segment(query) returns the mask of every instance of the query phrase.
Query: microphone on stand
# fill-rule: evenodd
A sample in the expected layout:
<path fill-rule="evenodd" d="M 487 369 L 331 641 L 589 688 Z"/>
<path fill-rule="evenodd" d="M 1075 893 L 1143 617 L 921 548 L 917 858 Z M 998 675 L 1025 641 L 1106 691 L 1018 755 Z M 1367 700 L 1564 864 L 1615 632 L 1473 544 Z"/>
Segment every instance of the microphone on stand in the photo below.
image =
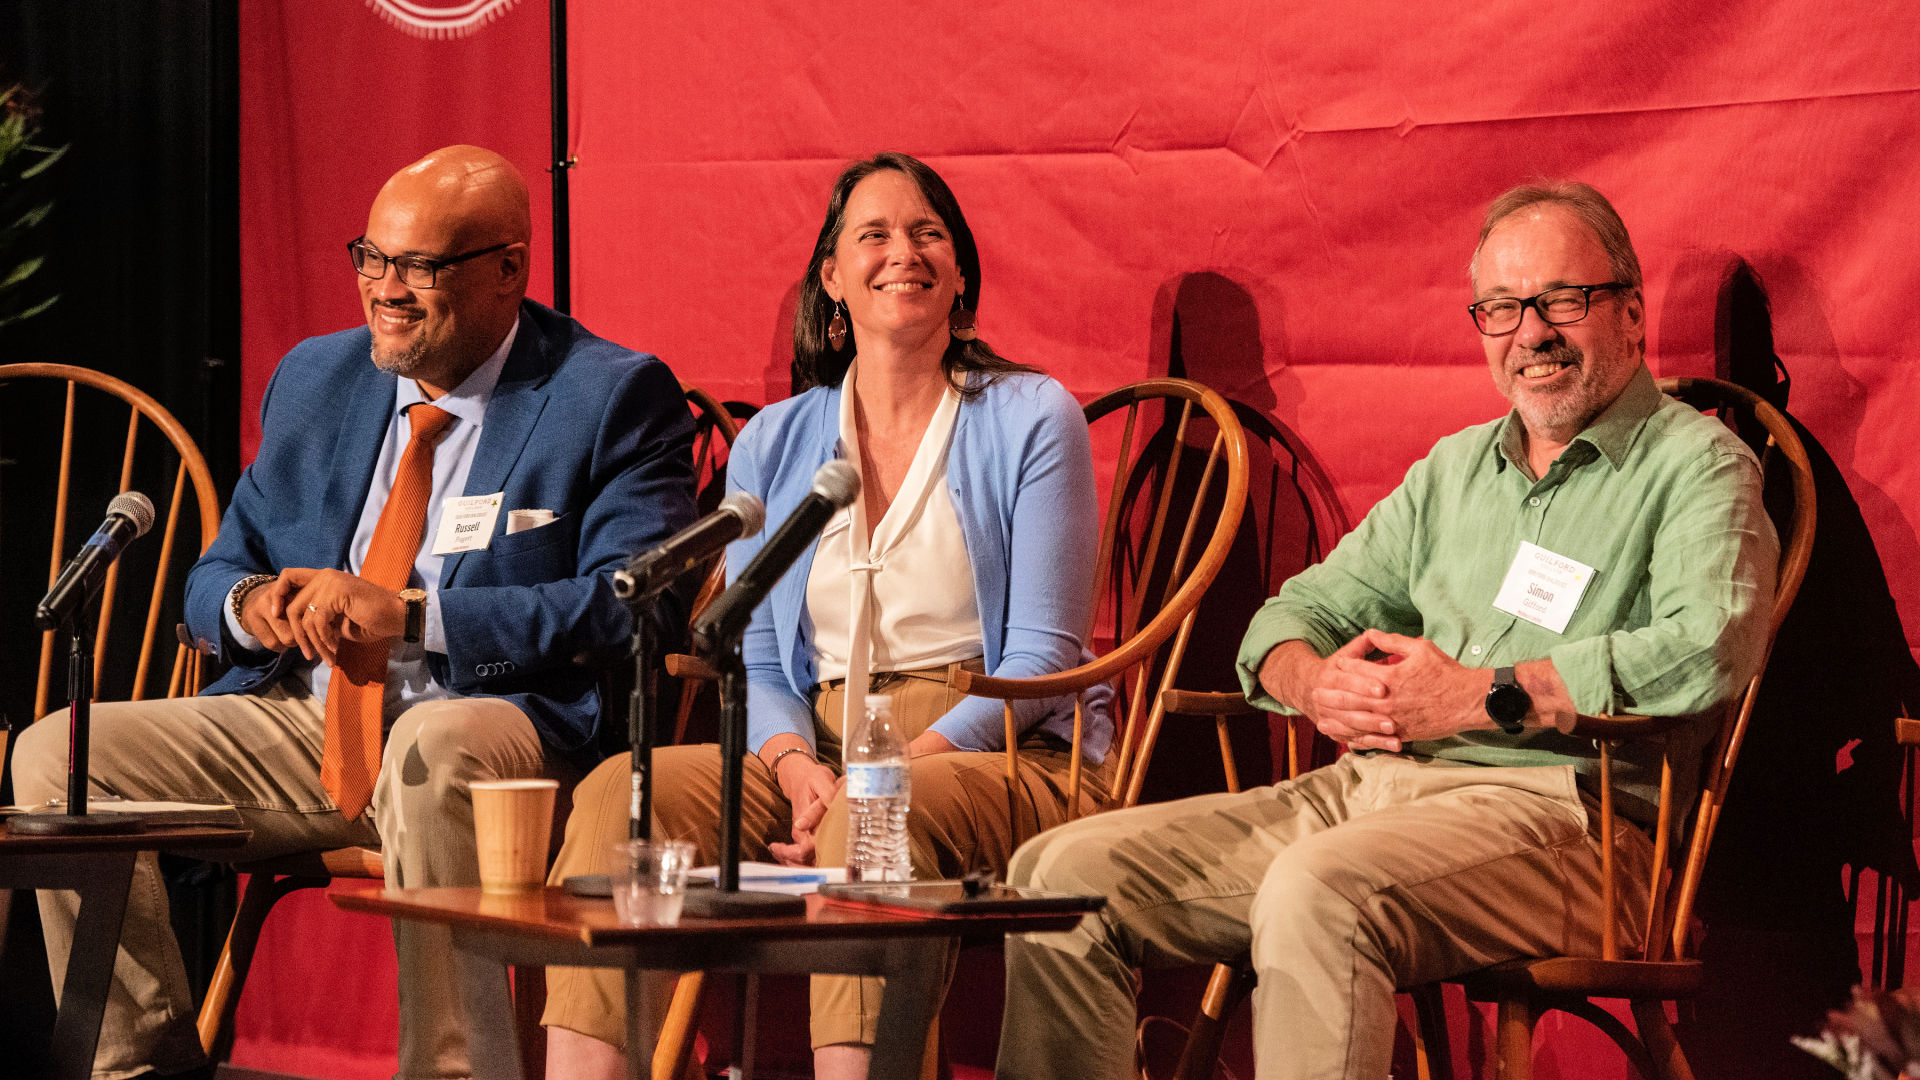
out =
<path fill-rule="evenodd" d="M 843 460 L 832 460 L 815 473 L 811 491 L 722 594 L 694 622 L 690 632 L 696 648 L 707 656 L 719 672 L 721 773 L 721 802 L 719 874 L 716 889 L 688 892 L 685 910 L 696 915 L 719 918 L 768 916 L 805 911 L 802 897 L 740 889 L 738 868 L 743 784 L 743 758 L 747 754 L 746 677 L 740 639 L 753 611 L 809 545 L 813 543 L 835 513 L 858 497 L 861 482 L 856 467 Z"/>
<path fill-rule="evenodd" d="M 649 597 L 663 591 L 675 580 L 719 553 L 734 540 L 757 535 L 765 523 L 765 510 L 761 499 L 744 492 L 735 492 L 726 496 L 715 510 L 652 549 L 631 559 L 626 567 L 613 575 L 613 589 L 616 596 L 624 600 Z"/>
<path fill-rule="evenodd" d="M 76 609 L 92 598 L 110 566 L 130 542 L 145 534 L 153 524 L 155 513 L 151 500 L 139 492 L 129 491 L 118 495 L 110 502 L 105 520 L 85 544 L 66 565 L 50 590 L 37 606 L 35 626 L 42 630 L 57 630 L 70 619 Z"/>
<path fill-rule="evenodd" d="M 653 748 L 657 740 L 657 655 L 659 648 L 659 598 L 676 580 L 718 554 L 737 537 L 757 535 L 765 521 L 764 505 L 759 498 L 742 491 L 727 495 L 715 510 L 654 548 L 635 557 L 612 577 L 614 595 L 628 604 L 633 622 L 631 645 L 635 674 L 628 705 L 629 740 L 631 759 L 630 839 L 650 839 Z"/>
<path fill-rule="evenodd" d="M 11 833 L 29 835 L 102 835 L 139 832 L 146 827 L 141 815 L 120 813 L 104 814 L 88 813 L 88 772 L 90 741 L 90 710 L 93 682 L 92 634 L 88 630 L 88 608 L 108 570 L 127 545 L 150 530 L 155 517 L 151 501 L 140 492 L 122 492 L 110 502 L 105 521 L 63 569 L 48 594 L 39 603 L 34 621 L 41 630 L 67 629 L 69 638 L 68 692 L 69 718 L 68 795 L 64 813 L 31 813 L 15 815 L 7 824 Z"/>
<path fill-rule="evenodd" d="M 691 636 L 696 648 L 707 653 L 739 638 L 754 610 L 807 547 L 818 537 L 834 514 L 851 503 L 860 493 L 860 479 L 857 469 L 846 460 L 834 459 L 822 466 L 814 476 L 812 488 L 727 589 L 718 596 L 692 625 Z"/>

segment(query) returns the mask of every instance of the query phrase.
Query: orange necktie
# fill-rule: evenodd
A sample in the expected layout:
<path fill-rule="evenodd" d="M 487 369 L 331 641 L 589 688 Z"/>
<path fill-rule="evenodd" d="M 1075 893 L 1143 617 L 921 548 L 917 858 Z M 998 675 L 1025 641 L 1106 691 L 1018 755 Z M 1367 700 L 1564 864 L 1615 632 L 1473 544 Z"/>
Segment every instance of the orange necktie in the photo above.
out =
<path fill-rule="evenodd" d="M 329 680 L 321 779 L 345 819 L 357 820 L 370 801 L 381 758 L 385 685 L 392 642 L 363 643 L 341 640 L 338 651 L 339 660 Z M 393 593 L 405 588 L 424 536 L 427 504 L 432 491 L 433 446 L 454 416 L 428 404 L 415 404 L 406 412 L 412 431 L 358 577 Z"/>

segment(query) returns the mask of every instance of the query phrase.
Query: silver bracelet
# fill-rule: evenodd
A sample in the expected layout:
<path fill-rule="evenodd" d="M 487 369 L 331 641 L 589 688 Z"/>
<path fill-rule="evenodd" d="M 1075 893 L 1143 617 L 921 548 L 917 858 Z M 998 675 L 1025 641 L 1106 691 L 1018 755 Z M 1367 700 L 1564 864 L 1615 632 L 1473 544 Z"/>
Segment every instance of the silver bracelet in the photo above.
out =
<path fill-rule="evenodd" d="M 786 755 L 796 753 L 808 754 L 810 760 L 817 762 L 817 758 L 812 756 L 810 748 L 803 747 L 790 747 L 778 752 L 768 769 L 777 776 L 777 769 L 780 762 Z"/>

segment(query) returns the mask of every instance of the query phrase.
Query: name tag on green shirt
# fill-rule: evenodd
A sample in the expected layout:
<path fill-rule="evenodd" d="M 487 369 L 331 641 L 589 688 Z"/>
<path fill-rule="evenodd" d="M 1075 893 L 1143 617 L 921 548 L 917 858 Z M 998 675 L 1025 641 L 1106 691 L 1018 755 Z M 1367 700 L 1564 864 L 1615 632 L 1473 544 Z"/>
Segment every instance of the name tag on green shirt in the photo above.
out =
<path fill-rule="evenodd" d="M 1495 608 L 1559 634 L 1564 632 L 1584 592 L 1594 575 L 1593 568 L 1529 542 L 1521 540 L 1519 549 L 1493 602 Z"/>

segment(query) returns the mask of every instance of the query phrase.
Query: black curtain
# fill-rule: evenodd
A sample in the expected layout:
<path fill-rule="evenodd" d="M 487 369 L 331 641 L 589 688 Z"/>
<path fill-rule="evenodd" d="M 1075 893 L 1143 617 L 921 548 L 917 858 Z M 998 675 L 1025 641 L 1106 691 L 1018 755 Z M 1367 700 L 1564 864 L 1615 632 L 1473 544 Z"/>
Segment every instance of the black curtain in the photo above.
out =
<path fill-rule="evenodd" d="M 41 273 L 61 296 L 51 310 L 0 330 L 0 363 L 43 361 L 86 366 L 115 375 L 152 395 L 183 423 L 205 453 L 223 499 L 237 477 L 239 364 L 237 0 L 8 0 L 0 6 L 0 87 L 19 82 L 35 93 L 43 113 L 41 142 L 72 147 L 52 171 L 53 216 L 38 231 L 47 262 Z M 32 607 L 44 589 L 60 422 L 58 404 L 18 383 L 0 386 L 0 713 L 16 726 L 30 719 L 39 641 L 30 624 Z M 8 947 L 0 980 L 0 1075 L 41 1076 L 48 1002 L 36 948 Z M 77 441 L 67 546 L 74 549 L 97 524 L 117 481 L 124 413 L 103 432 L 83 415 Z M 220 943 L 223 902 L 203 888 L 176 891 L 176 920 L 192 970 Z M 9 946 L 31 945 L 34 906 L 28 893 L 13 903 Z M 173 465 L 169 461 L 133 482 L 162 504 L 170 491 Z"/>

